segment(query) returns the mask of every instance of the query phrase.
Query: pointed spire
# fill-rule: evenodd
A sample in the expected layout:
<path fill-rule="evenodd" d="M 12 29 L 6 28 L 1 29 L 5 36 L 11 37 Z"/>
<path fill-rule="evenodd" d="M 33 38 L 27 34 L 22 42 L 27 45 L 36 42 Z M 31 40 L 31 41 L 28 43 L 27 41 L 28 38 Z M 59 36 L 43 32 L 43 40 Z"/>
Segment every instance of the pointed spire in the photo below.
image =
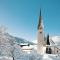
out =
<path fill-rule="evenodd" d="M 41 16 L 41 8 L 40 10 L 40 18 Z"/>
<path fill-rule="evenodd" d="M 39 28 L 40 27 L 42 18 L 41 13 L 41 8 L 40 10 L 40 14 L 39 19 L 38 30 Z"/>

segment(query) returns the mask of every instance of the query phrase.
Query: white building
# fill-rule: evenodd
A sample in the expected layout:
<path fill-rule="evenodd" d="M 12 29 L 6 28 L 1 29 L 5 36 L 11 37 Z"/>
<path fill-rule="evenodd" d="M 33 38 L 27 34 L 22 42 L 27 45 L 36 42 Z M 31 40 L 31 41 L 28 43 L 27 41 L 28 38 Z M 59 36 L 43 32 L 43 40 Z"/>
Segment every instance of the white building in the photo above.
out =
<path fill-rule="evenodd" d="M 49 34 L 45 40 L 44 31 L 44 27 L 42 18 L 41 13 L 41 9 L 40 12 L 39 21 L 38 28 L 38 32 L 37 45 L 37 52 L 41 54 L 47 53 L 50 54 L 55 54 L 60 53 L 60 48 L 57 47 L 59 46 L 49 44 L 51 43 L 49 39 Z"/>

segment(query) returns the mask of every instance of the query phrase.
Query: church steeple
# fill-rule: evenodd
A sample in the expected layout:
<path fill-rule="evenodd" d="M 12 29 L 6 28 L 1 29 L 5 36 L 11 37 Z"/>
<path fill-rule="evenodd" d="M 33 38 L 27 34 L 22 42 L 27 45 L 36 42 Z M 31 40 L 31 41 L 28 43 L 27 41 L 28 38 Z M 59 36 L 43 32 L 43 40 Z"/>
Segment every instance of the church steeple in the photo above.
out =
<path fill-rule="evenodd" d="M 41 12 L 41 8 L 40 10 L 40 14 L 39 18 L 38 29 L 42 28 L 42 19 Z"/>
<path fill-rule="evenodd" d="M 44 28 L 42 19 L 41 12 L 41 8 L 40 10 L 40 14 L 39 18 L 38 29 L 40 32 L 41 34 L 43 32 L 43 28 Z"/>
<path fill-rule="evenodd" d="M 44 40 L 44 36 L 43 25 L 42 17 L 41 13 L 41 9 L 40 8 L 40 13 L 38 26 L 38 34 L 37 45 L 37 49 L 38 53 L 42 53 L 43 52 L 42 48 L 43 50 L 43 45 L 45 44 Z"/>

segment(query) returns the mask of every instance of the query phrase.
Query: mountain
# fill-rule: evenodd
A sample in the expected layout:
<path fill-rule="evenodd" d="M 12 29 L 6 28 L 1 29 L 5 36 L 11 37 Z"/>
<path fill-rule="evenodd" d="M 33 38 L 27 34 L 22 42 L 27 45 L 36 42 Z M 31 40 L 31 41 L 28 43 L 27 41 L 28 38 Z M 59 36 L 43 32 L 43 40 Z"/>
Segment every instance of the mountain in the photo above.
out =
<path fill-rule="evenodd" d="M 22 38 L 16 37 L 13 36 L 7 33 L 6 36 L 9 36 L 10 38 L 14 38 L 16 43 L 19 44 L 24 43 L 28 43 L 29 45 L 33 45 L 34 43 L 26 40 Z"/>
<path fill-rule="evenodd" d="M 34 43 L 26 40 L 22 38 L 16 37 L 13 36 L 8 33 L 1 33 L 0 31 L 0 37 L 2 37 L 1 39 L 4 40 L 2 39 L 3 37 L 5 41 L 6 40 L 8 39 L 9 40 L 11 41 L 9 42 L 13 41 L 15 41 L 13 42 L 18 44 L 23 43 L 27 43 L 31 45 L 35 44 Z"/>
<path fill-rule="evenodd" d="M 0 26 L 0 42 L 3 43 L 4 41 L 4 44 L 8 42 L 9 43 L 13 45 L 12 41 L 13 42 L 18 44 L 23 43 L 27 43 L 31 45 L 32 44 L 33 46 L 34 43 L 26 40 L 22 38 L 16 37 L 15 37 L 11 35 L 6 31 L 6 27 L 2 26 Z"/>
<path fill-rule="evenodd" d="M 53 44 L 58 45 L 60 45 L 60 36 L 54 36 L 50 37 L 50 40 L 52 40 Z"/>
<path fill-rule="evenodd" d="M 26 40 L 22 38 L 16 37 L 14 37 L 16 41 L 18 44 L 23 43 L 28 43 L 29 45 L 33 45 L 34 43 Z"/>

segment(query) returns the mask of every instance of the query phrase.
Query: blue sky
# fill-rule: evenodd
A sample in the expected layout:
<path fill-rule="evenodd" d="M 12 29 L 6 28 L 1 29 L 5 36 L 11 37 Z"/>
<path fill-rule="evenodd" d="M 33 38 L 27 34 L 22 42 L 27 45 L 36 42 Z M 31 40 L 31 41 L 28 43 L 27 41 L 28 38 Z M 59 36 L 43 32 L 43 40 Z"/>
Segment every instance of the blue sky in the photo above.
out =
<path fill-rule="evenodd" d="M 60 35 L 60 0 L 0 0 L 0 25 L 3 25 L 7 27 L 8 29 L 8 31 L 11 35 L 23 38 L 29 40 L 29 41 L 34 40 L 37 38 L 37 28 L 39 16 L 40 9 L 41 7 L 42 12 L 42 16 L 44 24 L 44 30 L 45 34 L 49 33 L 51 35 L 49 36 L 56 35 Z"/>

